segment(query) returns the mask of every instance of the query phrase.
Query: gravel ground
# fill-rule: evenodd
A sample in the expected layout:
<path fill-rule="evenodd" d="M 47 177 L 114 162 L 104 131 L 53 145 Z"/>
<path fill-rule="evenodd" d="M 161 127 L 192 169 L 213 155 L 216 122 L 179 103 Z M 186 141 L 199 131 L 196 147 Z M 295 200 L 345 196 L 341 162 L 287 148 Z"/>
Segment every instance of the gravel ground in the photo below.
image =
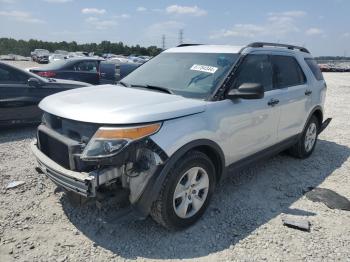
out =
<path fill-rule="evenodd" d="M 34 171 L 35 162 L 29 148 L 29 142 L 33 139 L 35 132 L 34 127 L 0 130 L 0 261 L 113 261 L 136 260 L 143 261 L 187 259 L 197 261 L 350 261 L 350 212 L 329 209 L 324 204 L 311 202 L 303 194 L 308 187 L 319 187 L 331 189 L 350 199 L 350 102 L 350 73 L 338 74 L 330 73 L 325 75 L 328 84 L 327 115 L 333 117 L 331 124 L 321 136 L 314 154 L 307 160 L 297 160 L 283 154 L 253 166 L 229 178 L 220 185 L 206 214 L 195 226 L 180 232 L 168 232 L 150 219 L 143 221 L 113 221 L 118 210 L 112 205 L 105 205 L 98 209 L 93 201 L 81 206 L 73 205 L 64 193 L 60 192 L 49 180 Z M 281 218 L 287 215 L 295 215 L 311 221 L 311 232 L 304 232 L 286 227 L 282 225 Z M 6 185 L 13 180 L 25 180 L 25 184 L 15 189 L 5 190 Z"/>

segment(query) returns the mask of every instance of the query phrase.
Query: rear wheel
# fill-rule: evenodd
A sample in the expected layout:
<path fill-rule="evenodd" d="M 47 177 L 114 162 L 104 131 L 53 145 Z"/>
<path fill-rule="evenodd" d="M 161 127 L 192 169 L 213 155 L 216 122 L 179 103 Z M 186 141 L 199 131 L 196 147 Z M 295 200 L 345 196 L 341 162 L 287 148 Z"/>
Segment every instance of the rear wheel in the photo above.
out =
<path fill-rule="evenodd" d="M 215 168 L 208 156 L 201 152 L 197 151 L 190 151 L 175 164 L 173 169 L 168 174 L 163 184 L 163 186 L 157 200 L 152 204 L 151 215 L 154 220 L 169 229 L 178 229 L 185 228 L 193 224 L 202 216 L 208 205 L 216 184 L 215 173 Z"/>
<path fill-rule="evenodd" d="M 312 153 L 313 152 L 316 145 L 318 136 L 319 124 L 318 119 L 314 116 L 313 115 L 307 124 L 301 136 L 298 141 L 293 147 L 289 149 L 289 153 L 293 156 L 295 157 L 302 158 L 301 159 L 309 157 Z"/>

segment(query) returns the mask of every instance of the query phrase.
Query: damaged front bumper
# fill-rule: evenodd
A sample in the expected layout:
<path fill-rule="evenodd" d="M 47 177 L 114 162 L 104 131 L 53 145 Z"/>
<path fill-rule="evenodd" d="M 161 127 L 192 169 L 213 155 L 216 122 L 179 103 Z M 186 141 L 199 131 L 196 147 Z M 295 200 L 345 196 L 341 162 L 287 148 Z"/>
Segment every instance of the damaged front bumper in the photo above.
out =
<path fill-rule="evenodd" d="M 38 169 L 44 174 L 48 177 L 56 184 L 64 188 L 69 191 L 73 191 L 83 196 L 88 197 L 96 197 L 97 180 L 96 182 L 97 174 L 95 171 L 89 173 L 83 172 L 78 172 L 67 169 L 59 165 L 48 157 L 43 153 L 39 149 L 36 141 L 31 143 L 31 149 L 35 156 L 37 160 L 38 164 Z"/>

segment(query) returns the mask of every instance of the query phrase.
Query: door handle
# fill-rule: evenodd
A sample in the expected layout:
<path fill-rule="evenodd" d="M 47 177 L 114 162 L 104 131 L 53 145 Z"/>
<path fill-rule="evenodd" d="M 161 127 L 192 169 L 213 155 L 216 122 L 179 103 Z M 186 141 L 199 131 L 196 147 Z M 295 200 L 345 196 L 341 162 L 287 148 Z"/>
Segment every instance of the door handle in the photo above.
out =
<path fill-rule="evenodd" d="M 306 90 L 305 93 L 306 96 L 310 96 L 312 93 L 312 91 L 310 90 Z"/>
<path fill-rule="evenodd" d="M 268 103 L 269 106 L 274 106 L 278 104 L 279 102 L 279 100 L 277 99 L 272 98 Z"/>

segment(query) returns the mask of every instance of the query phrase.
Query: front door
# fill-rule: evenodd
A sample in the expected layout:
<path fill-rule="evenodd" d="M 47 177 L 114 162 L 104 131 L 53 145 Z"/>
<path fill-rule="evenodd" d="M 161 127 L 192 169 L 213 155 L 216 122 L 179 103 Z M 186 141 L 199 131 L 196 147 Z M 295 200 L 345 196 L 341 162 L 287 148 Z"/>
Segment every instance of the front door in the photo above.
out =
<path fill-rule="evenodd" d="M 37 101 L 31 97 L 28 92 L 29 88 L 27 82 L 29 77 L 24 73 L 18 70 L 8 67 L 4 65 L 0 65 L 0 123 L 8 124 L 13 123 L 22 123 L 31 122 L 37 118 Z"/>
<path fill-rule="evenodd" d="M 225 154 L 227 154 L 227 159 L 230 164 L 253 154 L 275 144 L 277 136 L 277 129 L 280 113 L 279 109 L 271 105 L 270 102 L 274 95 L 272 76 L 272 68 L 268 54 L 251 54 L 246 56 L 235 74 L 232 88 L 237 88 L 244 83 L 258 83 L 263 85 L 265 92 L 264 98 L 260 99 L 243 99 L 225 100 L 221 102 L 225 104 L 225 113 L 228 116 L 222 116 L 223 125 L 223 137 L 229 138 L 224 144 Z"/>

